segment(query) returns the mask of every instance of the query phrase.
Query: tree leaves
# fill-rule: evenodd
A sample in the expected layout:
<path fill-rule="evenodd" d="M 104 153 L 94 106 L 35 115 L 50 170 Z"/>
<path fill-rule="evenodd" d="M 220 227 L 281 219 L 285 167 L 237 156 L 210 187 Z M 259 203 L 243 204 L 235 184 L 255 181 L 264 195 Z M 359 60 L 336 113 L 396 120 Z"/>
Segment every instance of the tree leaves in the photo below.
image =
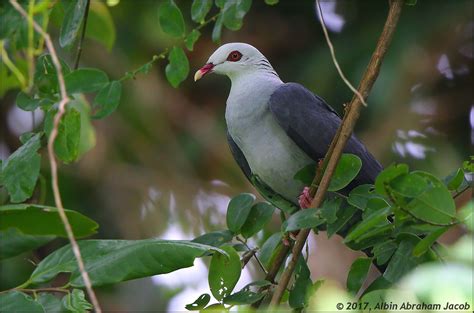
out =
<path fill-rule="evenodd" d="M 58 208 L 32 204 L 14 204 L 8 205 L 0 206 L 0 230 L 5 230 L 12 227 L 16 228 L 23 233 L 29 235 L 52 235 L 68 238 L 58 212 Z M 71 224 L 75 236 L 79 238 L 94 234 L 98 228 L 98 224 L 92 220 L 76 211 L 68 210 L 64 210 Z"/>
<path fill-rule="evenodd" d="M 177 88 L 181 82 L 185 80 L 189 73 L 189 62 L 187 57 L 182 48 L 174 46 L 171 50 L 168 56 L 169 62 L 165 69 L 166 76 L 170 84 L 175 88 Z"/>
<path fill-rule="evenodd" d="M 114 23 L 108 8 L 104 3 L 97 1 L 91 1 L 90 5 L 90 9 L 88 18 L 86 32 L 86 37 L 91 38 L 101 43 L 110 51 L 115 43 L 116 35 L 116 31 Z"/>
<path fill-rule="evenodd" d="M 337 191 L 342 189 L 348 185 L 357 175 L 361 169 L 362 163 L 361 159 L 357 156 L 352 154 L 342 154 L 341 158 L 337 166 L 327 191 Z"/>
<path fill-rule="evenodd" d="M 16 105 L 23 110 L 28 111 L 33 111 L 40 105 L 41 99 L 34 99 L 30 97 L 25 93 L 21 91 L 17 94 L 16 103 Z"/>
<path fill-rule="evenodd" d="M 107 74 L 100 70 L 93 68 L 81 68 L 70 73 L 65 76 L 66 88 L 69 94 L 78 93 L 85 93 L 94 92 L 99 90 L 105 86 L 109 81 Z"/>
<path fill-rule="evenodd" d="M 36 185 L 36 182 L 39 176 L 41 157 L 37 152 L 40 147 L 40 142 L 41 134 L 37 134 L 32 137 L 22 146 L 13 153 L 9 157 L 3 164 L 2 169 L 2 183 L 9 193 L 11 202 L 18 203 L 30 198 Z"/>
<path fill-rule="evenodd" d="M 74 312 L 87 312 L 87 311 L 92 309 L 93 307 L 85 298 L 84 292 L 82 290 L 78 289 L 73 289 L 72 293 L 68 293 L 67 295 L 63 297 L 62 302 L 62 304 L 63 308 L 69 311 Z"/>
<path fill-rule="evenodd" d="M 36 67 L 34 77 L 34 82 L 40 93 L 41 94 L 50 95 L 54 95 L 59 89 L 57 76 L 57 72 L 51 57 L 49 54 L 44 54 L 37 58 Z M 64 61 L 60 60 L 63 75 L 70 73 L 70 69 L 68 65 Z"/>
<path fill-rule="evenodd" d="M 212 6 L 213 2 L 213 0 L 194 0 L 191 7 L 191 16 L 192 20 L 198 23 L 203 23 L 205 19 L 206 16 L 210 10 Z"/>
<path fill-rule="evenodd" d="M 193 51 L 194 44 L 195 44 L 201 35 L 200 31 L 195 29 L 192 32 L 187 35 L 184 42 L 186 47 L 189 51 Z"/>
<path fill-rule="evenodd" d="M 223 259 L 227 257 L 224 251 L 213 247 L 187 241 L 179 241 L 151 239 L 143 240 L 85 240 L 78 242 L 85 264 L 93 285 L 96 286 L 116 283 L 128 280 L 167 273 L 183 268 L 192 266 L 195 258 L 203 256 L 206 252 L 221 252 Z M 69 244 L 52 253 L 42 260 L 30 277 L 31 283 L 46 283 L 62 272 L 71 272 L 70 283 L 72 287 L 84 287 L 75 257 Z"/>
<path fill-rule="evenodd" d="M 0 298 L 1 308 L 2 312 L 18 312 L 39 313 L 43 313 L 45 312 L 41 304 L 37 302 L 31 297 L 21 292 L 13 290 L 5 293 L 0 293 Z"/>
<path fill-rule="evenodd" d="M 179 37 L 184 36 L 185 30 L 184 18 L 179 8 L 173 0 L 166 0 L 158 7 L 158 20 L 163 32 L 174 37 Z"/>
<path fill-rule="evenodd" d="M 256 197 L 252 194 L 247 193 L 243 193 L 231 199 L 228 206 L 226 218 L 227 224 L 229 230 L 236 234 L 239 234 L 242 227 L 246 221 Z"/>
<path fill-rule="evenodd" d="M 55 238 L 55 236 L 40 236 L 26 235 L 22 233 L 16 228 L 11 227 L 4 230 L 0 230 L 0 260 L 8 258 L 13 257 L 27 251 L 33 250 L 45 244 Z"/>
<path fill-rule="evenodd" d="M 270 220 L 276 207 L 264 202 L 260 202 L 252 206 L 249 214 L 246 220 L 241 229 L 241 232 L 244 238 L 250 238 L 264 228 L 264 227 Z"/>
<path fill-rule="evenodd" d="M 232 240 L 233 236 L 232 232 L 228 231 L 229 230 L 225 230 L 223 231 L 216 231 L 204 234 L 192 240 L 192 242 L 194 242 L 212 246 L 218 247 Z"/>
<path fill-rule="evenodd" d="M 122 90 L 121 81 L 113 81 L 103 86 L 96 96 L 94 101 L 94 105 L 97 109 L 93 116 L 93 118 L 99 119 L 108 116 L 114 112 L 118 106 L 120 102 L 121 94 Z"/>
<path fill-rule="evenodd" d="M 234 31 L 238 30 L 242 27 L 243 23 L 243 19 L 247 12 L 249 11 L 252 4 L 252 0 L 236 0 L 232 1 L 227 1 L 223 9 L 223 24 L 229 29 Z"/>
<path fill-rule="evenodd" d="M 200 310 L 204 308 L 209 302 L 211 298 L 209 294 L 202 294 L 192 303 L 186 305 L 185 308 L 192 311 L 195 310 Z"/>
<path fill-rule="evenodd" d="M 446 187 L 442 186 L 436 186 L 427 190 L 416 198 L 409 202 L 406 208 L 409 212 L 419 219 L 433 223 L 444 224 L 450 224 L 455 217 L 455 203 Z"/>
<path fill-rule="evenodd" d="M 64 19 L 61 27 L 60 32 L 59 42 L 61 47 L 66 47 L 72 44 L 76 38 L 78 34 L 81 27 L 85 12 L 87 4 L 87 0 L 75 0 L 73 1 L 66 2 Z"/>
<path fill-rule="evenodd" d="M 289 232 L 301 229 L 318 227 L 326 221 L 321 217 L 319 209 L 310 208 L 310 209 L 301 210 L 297 212 L 292 215 L 282 224 L 282 228 L 285 232 Z"/>
<path fill-rule="evenodd" d="M 360 257 L 353 262 L 349 271 L 346 284 L 348 291 L 355 294 L 359 291 L 366 278 L 371 264 L 371 259 L 365 258 Z"/>
<path fill-rule="evenodd" d="M 241 275 L 241 264 L 239 256 L 233 247 L 229 246 L 224 246 L 220 248 L 226 252 L 227 252 L 228 256 L 221 254 L 213 254 L 209 268 L 209 275 L 208 279 L 211 292 L 216 299 L 220 301 L 231 294 Z"/>

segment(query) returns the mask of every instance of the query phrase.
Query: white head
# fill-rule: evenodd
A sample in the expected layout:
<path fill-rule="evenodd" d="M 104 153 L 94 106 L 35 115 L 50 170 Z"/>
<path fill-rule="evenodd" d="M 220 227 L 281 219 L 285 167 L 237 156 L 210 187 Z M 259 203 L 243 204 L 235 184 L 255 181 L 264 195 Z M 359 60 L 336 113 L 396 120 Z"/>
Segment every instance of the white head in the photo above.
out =
<path fill-rule="evenodd" d="M 232 79 L 232 78 L 245 73 L 245 74 L 263 72 L 272 74 L 278 76 L 264 55 L 257 48 L 245 43 L 227 43 L 218 48 L 210 57 L 206 65 L 205 65 L 195 73 L 194 79 L 197 81 L 205 75 L 214 72 L 214 73 L 226 75 Z"/>

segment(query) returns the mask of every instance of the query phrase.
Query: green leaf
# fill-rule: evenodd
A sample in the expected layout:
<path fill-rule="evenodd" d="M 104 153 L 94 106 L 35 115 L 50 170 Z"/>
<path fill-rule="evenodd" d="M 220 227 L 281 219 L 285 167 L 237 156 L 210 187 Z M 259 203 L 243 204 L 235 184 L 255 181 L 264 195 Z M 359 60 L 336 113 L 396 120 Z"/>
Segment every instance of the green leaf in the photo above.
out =
<path fill-rule="evenodd" d="M 392 283 L 396 282 L 407 273 L 415 267 L 420 263 L 420 259 L 419 259 L 413 255 L 413 250 L 415 246 L 419 243 L 420 239 L 414 235 L 410 235 L 402 238 L 401 242 L 399 243 L 398 247 L 388 265 L 386 270 L 383 275 L 386 280 Z"/>
<path fill-rule="evenodd" d="M 191 16 L 192 20 L 198 23 L 203 23 L 207 14 L 208 14 L 211 8 L 212 8 L 213 0 L 194 0 L 191 7 Z"/>
<path fill-rule="evenodd" d="M 463 184 L 465 182 L 465 178 L 464 171 L 461 169 L 457 169 L 457 171 L 450 177 L 448 177 L 447 186 L 449 190 L 454 191 L 458 190 Z"/>
<path fill-rule="evenodd" d="M 212 33 L 212 41 L 216 43 L 219 43 L 221 38 L 223 23 L 223 14 L 220 14 L 217 19 L 214 25 Z"/>
<path fill-rule="evenodd" d="M 330 224 L 336 222 L 337 218 L 337 213 L 342 203 L 342 199 L 340 198 L 336 198 L 332 199 L 328 199 L 323 202 L 321 210 L 321 217 L 326 220 L 326 222 Z"/>
<path fill-rule="evenodd" d="M 212 246 L 216 247 L 220 247 L 222 245 L 231 241 L 233 237 L 233 233 L 228 230 L 223 230 L 225 231 L 216 231 L 204 234 L 192 240 L 192 242 L 194 242 Z"/>
<path fill-rule="evenodd" d="M 321 217 L 321 213 L 319 209 L 310 208 L 310 209 L 301 210 L 295 213 L 288 218 L 282 225 L 282 230 L 285 232 L 289 232 L 301 229 L 312 228 L 319 226 L 325 222 L 324 218 Z"/>
<path fill-rule="evenodd" d="M 0 260 L 16 256 L 22 253 L 33 250 L 47 243 L 55 238 L 55 236 L 38 236 L 26 235 L 22 233 L 16 228 L 8 228 L 0 231 Z"/>
<path fill-rule="evenodd" d="M 35 73 L 34 76 L 34 82 L 40 93 L 48 95 L 53 95 L 58 92 L 59 88 L 57 76 L 57 72 L 51 57 L 49 54 L 44 54 L 37 58 Z M 60 60 L 63 75 L 70 73 L 70 69 L 66 62 Z"/>
<path fill-rule="evenodd" d="M 422 193 L 428 187 L 428 183 L 424 178 L 420 176 L 415 173 L 409 173 L 407 174 L 402 174 L 396 177 L 389 182 L 389 186 L 397 193 L 400 195 L 408 197 L 415 197 Z"/>
<path fill-rule="evenodd" d="M 37 295 L 37 299 L 36 300 L 43 308 L 45 313 L 51 313 L 49 312 L 59 313 L 63 313 L 63 307 L 60 299 L 52 294 L 43 292 Z"/>
<path fill-rule="evenodd" d="M 393 285 L 382 276 L 380 276 L 372 282 L 364 291 L 361 299 L 362 299 L 363 302 L 363 297 L 370 292 L 377 290 L 382 290 L 390 288 Z"/>
<path fill-rule="evenodd" d="M 211 298 L 209 294 L 206 293 L 201 295 L 192 303 L 186 305 L 185 308 L 190 311 L 199 310 L 203 309 L 209 302 Z"/>
<path fill-rule="evenodd" d="M 66 163 L 74 162 L 79 156 L 79 149 L 81 130 L 81 117 L 79 112 L 75 108 L 68 106 L 67 110 L 59 123 L 58 134 L 55 140 L 54 145 L 55 153 L 59 159 Z M 48 136 L 49 137 L 53 128 L 54 122 L 54 117 L 57 111 L 56 109 L 48 110 L 44 124 L 45 131 Z"/>
<path fill-rule="evenodd" d="M 473 201 L 469 201 L 459 210 L 458 215 L 458 219 L 465 224 L 468 229 L 472 232 L 474 231 L 474 203 Z"/>
<path fill-rule="evenodd" d="M 86 312 L 89 310 L 93 309 L 93 307 L 85 298 L 84 292 L 82 290 L 78 289 L 73 289 L 72 293 L 68 293 L 62 300 L 62 306 L 67 310 L 70 312 L 79 313 Z"/>
<path fill-rule="evenodd" d="M 223 303 L 231 305 L 239 305 L 252 304 L 260 300 L 264 297 L 264 294 L 261 294 L 257 293 L 247 290 L 242 290 L 238 292 L 231 295 L 227 296 L 223 299 Z"/>
<path fill-rule="evenodd" d="M 427 252 L 440 236 L 450 229 L 450 227 L 442 227 L 431 233 L 427 236 L 425 237 L 419 242 L 417 244 L 413 250 L 413 255 L 417 257 L 422 255 Z"/>
<path fill-rule="evenodd" d="M 223 313 L 227 313 L 228 311 L 223 304 L 219 303 L 215 303 L 207 307 L 200 311 L 201 312 L 208 312 Z"/>
<path fill-rule="evenodd" d="M 90 9 L 88 18 L 86 32 L 86 37 L 93 39 L 101 43 L 110 51 L 115 43 L 116 35 L 116 29 L 112 17 L 108 8 L 105 4 L 99 1 L 91 1 L 90 5 Z"/>
<path fill-rule="evenodd" d="M 33 132 L 27 132 L 22 134 L 21 134 L 19 138 L 21 143 L 24 144 L 29 140 L 35 135 L 37 134 Z M 1 165 L 0 163 L 0 167 L 1 169 Z"/>
<path fill-rule="evenodd" d="M 184 36 L 185 30 L 185 25 L 183 16 L 181 11 L 178 7 L 173 0 L 166 0 L 158 7 L 158 20 L 161 27 L 164 32 L 169 35 L 176 37 Z"/>
<path fill-rule="evenodd" d="M 231 1 L 227 1 L 223 9 L 223 24 L 229 29 L 234 31 L 238 30 L 242 27 L 243 23 L 243 19 L 247 12 L 249 11 L 252 4 L 252 0 L 235 0 Z"/>
<path fill-rule="evenodd" d="M 292 288 L 289 294 L 288 302 L 291 308 L 297 309 L 300 308 L 304 308 L 307 304 L 307 295 L 309 290 L 312 286 L 312 282 L 310 278 L 310 271 L 308 267 L 304 258 L 301 255 L 295 269 L 295 280 Z"/>
<path fill-rule="evenodd" d="M 417 1 L 418 0 L 405 0 L 405 4 L 411 6 L 412 6 L 416 5 Z"/>
<path fill-rule="evenodd" d="M 261 247 L 260 251 L 258 252 L 259 256 L 260 259 L 263 264 L 268 267 L 279 248 L 282 244 L 282 236 L 280 232 L 271 235 L 264 243 Z"/>
<path fill-rule="evenodd" d="M 39 176 L 41 159 L 40 155 L 37 152 L 41 145 L 40 142 L 41 134 L 37 134 L 31 138 L 22 146 L 9 156 L 7 160 L 3 162 L 2 171 L 2 182 L 9 194 L 11 202 L 16 203 L 22 202 L 31 197 L 32 194 L 36 185 L 36 182 Z"/>
<path fill-rule="evenodd" d="M 65 47 L 71 45 L 74 41 L 79 33 L 85 13 L 86 8 L 87 4 L 87 0 L 77 0 L 73 1 L 66 2 L 65 13 L 64 19 L 62 25 L 61 25 L 59 41 L 61 47 Z"/>
<path fill-rule="evenodd" d="M 349 196 L 347 201 L 352 205 L 362 210 L 365 210 L 368 201 L 376 196 L 373 191 L 374 187 L 373 185 L 369 184 L 364 184 L 356 187 L 350 191 Z"/>
<path fill-rule="evenodd" d="M 100 70 L 93 68 L 80 68 L 80 69 L 73 71 L 65 76 L 66 88 L 69 94 L 78 93 L 88 93 L 97 91 L 103 88 L 109 81 L 107 74 Z"/>
<path fill-rule="evenodd" d="M 327 232 L 328 238 L 329 238 L 339 231 L 351 220 L 353 216 L 358 210 L 356 207 L 349 205 L 342 205 L 340 209 L 337 212 L 337 219 L 334 223 L 328 224 L 327 228 Z"/>
<path fill-rule="evenodd" d="M 192 32 L 187 35 L 184 41 L 185 43 L 186 48 L 190 51 L 193 51 L 194 44 L 196 43 L 199 38 L 201 34 L 202 33 L 198 30 L 194 29 Z"/>
<path fill-rule="evenodd" d="M 397 248 L 399 246 L 392 240 L 388 241 L 385 241 L 374 246 L 373 250 L 372 251 L 378 265 L 382 265 L 388 262 Z"/>
<path fill-rule="evenodd" d="M 301 182 L 306 186 L 310 186 L 316 174 L 316 169 L 317 165 L 313 163 L 314 164 L 311 164 L 307 165 L 298 171 L 293 177 L 293 179 Z"/>
<path fill-rule="evenodd" d="M 16 101 L 16 105 L 20 108 L 25 111 L 34 111 L 40 105 L 41 99 L 34 99 L 30 98 L 27 94 L 21 91 L 17 94 Z"/>
<path fill-rule="evenodd" d="M 228 228 L 235 234 L 239 234 L 241 229 L 250 213 L 253 203 L 256 199 L 253 194 L 243 193 L 233 198 L 232 198 L 228 205 L 226 219 Z"/>
<path fill-rule="evenodd" d="M 119 105 L 121 96 L 122 88 L 120 81 L 112 81 L 104 86 L 98 93 L 94 101 L 94 106 L 98 108 L 93 117 L 97 119 L 103 118 L 113 113 Z"/>
<path fill-rule="evenodd" d="M 31 235 L 35 235 L 48 236 L 52 235 L 67 238 L 63 223 L 60 218 L 57 208 L 53 207 L 31 204 L 10 204 L 8 205 L 0 206 L 0 230 L 5 230 L 11 227 L 16 228 L 24 234 Z M 76 211 L 69 210 L 65 210 L 67 216 L 71 224 L 75 236 L 79 238 L 94 234 L 98 228 L 98 224 L 92 220 Z"/>
<path fill-rule="evenodd" d="M 361 159 L 357 156 L 352 154 L 343 154 L 337 166 L 329 186 L 328 191 L 337 191 L 342 189 L 348 185 L 357 175 L 361 169 L 362 163 Z"/>
<path fill-rule="evenodd" d="M 371 259 L 362 257 L 360 257 L 353 262 L 349 271 L 346 284 L 348 291 L 354 294 L 357 294 L 366 279 L 371 263 Z"/>
<path fill-rule="evenodd" d="M 0 293 L 0 297 L 1 311 L 4 312 L 17 312 L 40 313 L 45 313 L 43 307 L 31 297 L 21 292 L 17 291 L 9 291 L 5 293 Z"/>
<path fill-rule="evenodd" d="M 346 237 L 343 242 L 347 243 L 353 240 L 355 240 L 359 237 L 363 235 L 374 227 L 378 225 L 383 222 L 386 222 L 388 214 L 390 213 L 390 208 L 387 204 L 387 207 L 381 210 L 374 211 L 361 221 Z"/>
<path fill-rule="evenodd" d="M 252 184 L 257 190 L 263 198 L 282 211 L 288 214 L 290 214 L 300 209 L 299 206 L 296 205 L 280 195 L 273 190 L 267 185 L 262 181 L 258 175 L 253 175 L 249 178 Z"/>
<path fill-rule="evenodd" d="M 91 122 L 91 116 L 90 112 L 91 110 L 90 106 L 85 97 L 82 95 L 74 100 L 68 103 L 68 106 L 75 109 L 79 112 L 80 116 L 80 137 L 78 151 L 78 158 L 79 158 L 94 147 L 96 143 L 95 129 Z"/>
<path fill-rule="evenodd" d="M 187 57 L 185 53 L 182 48 L 174 46 L 168 56 L 169 63 L 167 65 L 165 69 L 166 76 L 170 84 L 175 88 L 177 88 L 181 82 L 185 80 L 189 73 L 189 62 Z"/>
<path fill-rule="evenodd" d="M 456 212 L 454 201 L 450 193 L 445 186 L 435 186 L 427 190 L 408 203 L 406 209 L 417 218 L 423 221 L 439 224 L 446 225 L 451 223 L 455 217 Z"/>
<path fill-rule="evenodd" d="M 221 249 L 227 252 L 228 256 L 221 254 L 215 254 L 212 256 L 209 268 L 209 274 L 208 279 L 211 292 L 216 299 L 220 301 L 231 294 L 241 275 L 241 264 L 239 256 L 232 246 L 223 246 Z"/>
<path fill-rule="evenodd" d="M 244 238 L 250 238 L 264 228 L 267 223 L 269 222 L 272 217 L 275 207 L 269 204 L 270 203 L 261 202 L 252 206 L 249 213 L 247 218 L 241 229 L 241 232 Z"/>
<path fill-rule="evenodd" d="M 112 284 L 133 279 L 168 273 L 183 268 L 192 266 L 195 258 L 200 257 L 211 251 L 222 253 L 224 258 L 226 253 L 222 250 L 209 246 L 187 241 L 179 241 L 151 239 L 143 240 L 83 240 L 78 242 L 86 267 L 92 282 L 93 286 Z M 69 244 L 55 251 L 40 262 L 30 278 L 31 282 L 37 284 L 48 282 L 61 272 L 71 273 L 70 282 L 72 287 L 85 287 L 78 269 L 76 260 Z"/>
<path fill-rule="evenodd" d="M 274 5 L 278 4 L 279 0 L 265 0 L 265 3 L 268 5 Z"/>
<path fill-rule="evenodd" d="M 408 174 L 408 166 L 405 164 L 395 164 L 397 165 L 392 165 L 383 170 L 377 177 L 375 183 L 375 191 L 380 194 L 385 195 L 387 195 L 385 190 L 385 186 L 390 183 L 390 181 L 403 174 Z"/>

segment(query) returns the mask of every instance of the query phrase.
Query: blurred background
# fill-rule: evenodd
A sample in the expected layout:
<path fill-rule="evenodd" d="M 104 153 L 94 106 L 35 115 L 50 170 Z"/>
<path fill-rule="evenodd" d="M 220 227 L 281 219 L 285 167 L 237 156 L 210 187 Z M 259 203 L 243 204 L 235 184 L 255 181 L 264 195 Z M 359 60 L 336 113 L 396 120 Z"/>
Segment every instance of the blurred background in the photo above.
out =
<path fill-rule="evenodd" d="M 96 146 L 77 163 L 60 167 L 60 185 L 66 208 L 77 210 L 99 222 L 101 228 L 95 238 L 136 239 L 155 237 L 166 239 L 191 239 L 206 232 L 225 229 L 225 214 L 229 198 L 241 192 L 255 192 L 234 161 L 227 146 L 224 113 L 230 82 L 226 77 L 211 75 L 195 84 L 191 76 L 177 89 L 171 88 L 164 75 L 165 62 L 160 62 L 147 74 L 125 83 L 120 106 L 114 114 L 104 120 L 94 121 Z M 408 163 L 411 169 L 427 170 L 440 177 L 448 175 L 472 154 L 474 119 L 473 74 L 474 39 L 473 0 L 444 1 L 420 1 L 414 6 L 405 6 L 396 33 L 380 74 L 357 126 L 356 133 L 385 167 L 396 161 Z M 277 6 L 266 6 L 264 1 L 254 0 L 242 29 L 236 32 L 224 30 L 222 43 L 238 41 L 252 44 L 265 55 L 283 80 L 301 83 L 322 97 L 339 112 L 351 97 L 351 92 L 340 79 L 332 62 L 312 0 L 281 0 Z M 152 56 L 177 43 L 160 31 L 157 18 L 158 0 L 122 1 L 109 8 L 116 27 L 116 43 L 110 51 L 90 39 L 85 39 L 81 66 L 101 68 L 114 80 L 149 61 Z M 353 84 L 357 84 L 370 58 L 386 17 L 388 6 L 386 1 L 371 0 L 359 1 L 339 0 L 321 2 L 325 20 L 342 69 Z M 132 281 L 97 290 L 104 310 L 142 311 L 158 309 L 181 310 L 204 292 L 208 292 L 206 259 L 197 259 L 194 267 L 166 275 Z M 311 237 L 309 248 L 312 279 L 328 278 L 345 285 L 348 268 L 358 254 L 344 247 L 339 238 L 328 239 L 325 233 Z M 17 91 L 9 91 L 0 100 L 0 159 L 5 159 L 21 145 L 17 136 L 32 129 L 32 115 L 13 106 Z M 65 242 L 57 240 L 30 255 L 24 255 L 2 262 L 1 289 L 10 288 L 24 281 L 33 268 L 28 259 L 39 260 Z M 203 34 L 192 52 L 188 52 L 192 75 L 218 46 L 211 41 L 212 25 L 202 29 Z M 236 289 L 263 276 L 254 263 L 245 269 Z M 274 219 L 250 246 L 260 245 L 267 236 L 281 228 L 276 214 Z M 196 26 L 189 19 L 191 1 L 176 1 L 188 22 L 188 30 Z M 444 235 L 444 243 L 451 244 L 463 230 L 459 229 Z M 62 57 L 72 64 L 75 53 L 62 50 Z M 37 111 L 35 124 L 39 126 L 43 116 Z M 53 203 L 52 192 L 47 192 L 47 203 Z M 43 175 L 48 175 L 48 166 L 45 158 Z"/>

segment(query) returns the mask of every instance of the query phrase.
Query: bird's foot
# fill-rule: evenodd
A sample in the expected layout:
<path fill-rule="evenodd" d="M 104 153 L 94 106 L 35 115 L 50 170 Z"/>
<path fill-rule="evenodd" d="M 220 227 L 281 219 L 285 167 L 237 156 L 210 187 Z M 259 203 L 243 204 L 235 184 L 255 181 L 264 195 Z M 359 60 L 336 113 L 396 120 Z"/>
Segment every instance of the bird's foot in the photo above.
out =
<path fill-rule="evenodd" d="M 299 204 L 302 209 L 306 209 L 310 207 L 312 202 L 313 198 L 310 194 L 310 188 L 308 187 L 304 187 L 304 188 L 298 199 Z"/>

